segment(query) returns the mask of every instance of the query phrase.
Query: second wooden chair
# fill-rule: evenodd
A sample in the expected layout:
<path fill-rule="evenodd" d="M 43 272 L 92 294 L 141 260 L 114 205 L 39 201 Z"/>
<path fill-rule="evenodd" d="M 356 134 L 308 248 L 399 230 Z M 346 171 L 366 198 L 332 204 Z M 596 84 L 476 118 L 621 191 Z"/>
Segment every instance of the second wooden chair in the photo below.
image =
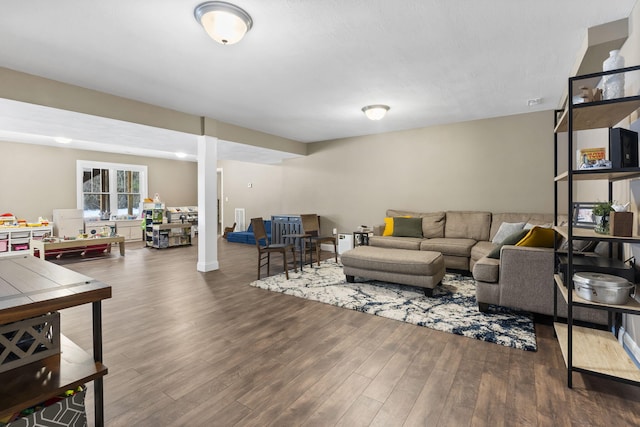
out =
<path fill-rule="evenodd" d="M 321 244 L 327 242 L 333 244 L 336 263 L 338 262 L 337 257 L 337 240 L 336 236 L 329 235 L 325 236 L 320 236 L 320 226 L 318 214 L 303 214 L 301 217 L 302 227 L 305 237 L 309 243 L 309 247 L 311 250 L 315 249 L 317 257 L 317 263 L 320 264 Z"/>
<path fill-rule="evenodd" d="M 267 275 L 270 275 L 270 254 L 274 252 L 282 253 L 283 259 L 283 265 L 285 273 L 287 279 L 289 279 L 288 270 L 287 252 L 290 250 L 292 254 L 295 272 L 297 272 L 295 248 L 290 244 L 270 244 L 267 235 L 263 218 L 252 218 L 251 223 L 258 253 L 258 279 L 260 279 L 261 268 L 266 265 L 267 267 Z"/>

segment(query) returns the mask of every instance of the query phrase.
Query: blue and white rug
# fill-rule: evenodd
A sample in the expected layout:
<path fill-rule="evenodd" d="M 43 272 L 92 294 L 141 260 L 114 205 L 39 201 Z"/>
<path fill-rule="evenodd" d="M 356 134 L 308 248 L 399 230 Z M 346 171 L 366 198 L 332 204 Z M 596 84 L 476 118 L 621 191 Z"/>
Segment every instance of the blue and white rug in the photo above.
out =
<path fill-rule="evenodd" d="M 442 285 L 434 289 L 434 297 L 426 297 L 422 288 L 372 281 L 356 277 L 356 283 L 347 283 L 341 264 L 329 260 L 322 262 L 320 266 L 305 267 L 303 272 L 289 272 L 290 279 L 286 280 L 284 273 L 254 281 L 249 285 L 269 290 L 359 311 L 434 329 L 528 351 L 537 351 L 534 323 L 531 316 L 526 313 L 512 311 L 502 307 L 490 306 L 490 313 L 479 313 L 475 297 L 475 281 L 471 278 L 456 274 L 446 273 Z"/>

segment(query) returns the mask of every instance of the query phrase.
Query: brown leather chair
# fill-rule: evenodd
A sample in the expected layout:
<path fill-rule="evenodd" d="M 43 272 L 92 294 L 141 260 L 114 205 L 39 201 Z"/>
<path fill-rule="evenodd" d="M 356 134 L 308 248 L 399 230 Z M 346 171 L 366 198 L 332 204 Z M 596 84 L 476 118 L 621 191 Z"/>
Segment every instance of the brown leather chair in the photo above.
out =
<path fill-rule="evenodd" d="M 335 260 L 338 262 L 337 257 L 337 240 L 336 236 L 320 236 L 320 226 L 318 214 L 303 214 L 301 216 L 302 228 L 311 251 L 315 248 L 316 252 L 318 265 L 320 264 L 321 244 L 327 242 L 332 243 L 334 247 Z"/>
<path fill-rule="evenodd" d="M 252 218 L 251 223 L 257 249 L 258 249 L 258 279 L 260 279 L 260 272 L 262 267 L 266 265 L 267 267 L 267 275 L 270 275 L 270 254 L 274 252 L 282 253 L 284 270 L 287 279 L 289 279 L 288 270 L 287 251 L 291 250 L 293 258 L 293 263 L 295 271 L 297 272 L 295 249 L 292 244 L 270 244 L 266 232 L 264 222 L 262 218 Z"/>

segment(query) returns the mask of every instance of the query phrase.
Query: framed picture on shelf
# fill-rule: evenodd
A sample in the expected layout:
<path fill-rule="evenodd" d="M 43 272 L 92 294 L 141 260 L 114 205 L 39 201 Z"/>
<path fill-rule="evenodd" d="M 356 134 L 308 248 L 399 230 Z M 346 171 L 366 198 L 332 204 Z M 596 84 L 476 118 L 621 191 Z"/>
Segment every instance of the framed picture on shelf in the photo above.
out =
<path fill-rule="evenodd" d="M 575 202 L 573 205 L 573 226 L 579 228 L 588 228 L 593 229 L 596 225 L 592 210 L 596 203 L 594 202 Z"/>

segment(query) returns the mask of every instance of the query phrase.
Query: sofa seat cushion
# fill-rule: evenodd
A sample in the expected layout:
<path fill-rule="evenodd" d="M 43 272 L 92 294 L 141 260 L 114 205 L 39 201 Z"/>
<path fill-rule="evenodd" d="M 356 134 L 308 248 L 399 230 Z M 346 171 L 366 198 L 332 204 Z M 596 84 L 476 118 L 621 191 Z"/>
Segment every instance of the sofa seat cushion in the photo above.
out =
<path fill-rule="evenodd" d="M 484 257 L 477 261 L 474 266 L 472 273 L 475 280 L 490 283 L 497 283 L 499 280 L 499 274 L 500 260 L 486 257 Z"/>
<path fill-rule="evenodd" d="M 419 238 L 405 237 L 383 236 L 369 236 L 369 246 L 388 248 L 399 249 L 416 250 L 420 250 L 420 244 L 425 239 Z"/>
<path fill-rule="evenodd" d="M 496 245 L 491 242 L 487 241 L 481 241 L 476 243 L 473 247 L 471 251 L 471 259 L 476 260 L 476 261 L 484 257 L 490 253 L 496 246 Z"/>
<path fill-rule="evenodd" d="M 444 255 L 458 256 L 463 257 L 470 257 L 473 246 L 477 243 L 476 240 L 460 238 L 434 238 L 432 239 L 424 240 L 420 245 L 420 250 L 425 251 L 431 251 L 440 252 Z"/>

